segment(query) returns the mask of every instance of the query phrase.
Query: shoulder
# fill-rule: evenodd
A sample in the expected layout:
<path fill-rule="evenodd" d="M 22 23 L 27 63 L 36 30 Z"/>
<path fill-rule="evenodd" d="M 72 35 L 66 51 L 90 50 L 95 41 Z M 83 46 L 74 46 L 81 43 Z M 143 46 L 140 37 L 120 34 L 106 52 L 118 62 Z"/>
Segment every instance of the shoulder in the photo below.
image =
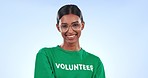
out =
<path fill-rule="evenodd" d="M 93 54 L 89 52 L 85 51 L 87 55 L 86 59 L 92 61 L 92 62 L 96 62 L 99 63 L 97 62 L 102 63 L 100 57 Z"/>
<path fill-rule="evenodd" d="M 50 54 L 54 51 L 51 50 L 55 48 L 56 47 L 44 47 L 40 49 L 37 54 L 49 55 Z"/>
<path fill-rule="evenodd" d="M 102 66 L 103 69 L 103 63 L 100 58 L 100 57 L 93 54 L 89 52 L 87 52 L 87 55 L 86 60 L 90 62 L 94 65 L 94 67 L 95 71 L 98 67 Z"/>
<path fill-rule="evenodd" d="M 99 60 L 100 62 L 100 57 L 88 52 L 89 57 L 94 59 L 95 60 Z"/>

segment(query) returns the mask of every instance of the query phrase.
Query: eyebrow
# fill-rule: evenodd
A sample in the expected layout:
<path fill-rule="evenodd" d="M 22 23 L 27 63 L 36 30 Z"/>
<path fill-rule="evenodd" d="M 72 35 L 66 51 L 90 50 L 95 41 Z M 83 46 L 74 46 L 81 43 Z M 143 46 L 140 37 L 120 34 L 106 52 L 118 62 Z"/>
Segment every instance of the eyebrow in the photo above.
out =
<path fill-rule="evenodd" d="M 71 24 L 78 23 L 78 21 L 74 21 L 76 22 L 72 22 Z M 66 23 L 61 23 L 64 24 L 68 24 Z"/>
<path fill-rule="evenodd" d="M 74 21 L 76 22 L 72 22 L 71 24 L 78 23 L 78 21 Z"/>

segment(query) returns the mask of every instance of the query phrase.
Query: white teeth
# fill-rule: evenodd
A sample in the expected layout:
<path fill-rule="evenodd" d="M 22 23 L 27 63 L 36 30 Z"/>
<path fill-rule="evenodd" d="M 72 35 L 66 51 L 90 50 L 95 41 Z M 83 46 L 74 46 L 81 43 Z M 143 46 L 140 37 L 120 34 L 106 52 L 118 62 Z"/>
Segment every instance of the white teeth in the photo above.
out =
<path fill-rule="evenodd" d="M 74 37 L 74 35 L 72 36 L 67 36 L 70 37 Z"/>
<path fill-rule="evenodd" d="M 68 36 L 66 37 L 72 38 L 76 35 L 70 35 L 72 36 Z"/>

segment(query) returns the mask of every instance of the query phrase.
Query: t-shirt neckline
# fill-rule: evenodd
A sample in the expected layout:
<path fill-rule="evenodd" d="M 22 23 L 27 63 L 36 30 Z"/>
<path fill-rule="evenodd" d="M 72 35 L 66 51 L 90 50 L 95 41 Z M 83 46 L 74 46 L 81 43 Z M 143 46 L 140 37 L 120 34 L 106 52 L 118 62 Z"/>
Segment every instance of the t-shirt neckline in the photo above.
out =
<path fill-rule="evenodd" d="M 76 54 L 74 53 L 79 53 L 83 52 L 83 51 L 82 47 L 81 49 L 77 51 L 65 50 L 64 49 L 59 46 L 61 45 L 57 45 L 57 49 L 58 48 L 64 52 L 69 53 Z"/>

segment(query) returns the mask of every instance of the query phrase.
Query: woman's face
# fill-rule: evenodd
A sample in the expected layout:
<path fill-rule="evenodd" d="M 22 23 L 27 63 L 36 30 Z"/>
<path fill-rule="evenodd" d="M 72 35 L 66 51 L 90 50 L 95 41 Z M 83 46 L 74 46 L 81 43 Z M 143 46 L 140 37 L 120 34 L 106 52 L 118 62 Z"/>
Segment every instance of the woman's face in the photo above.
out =
<path fill-rule="evenodd" d="M 81 34 L 81 31 L 84 27 L 84 23 L 82 23 L 80 18 L 76 15 L 72 14 L 68 14 L 68 15 L 61 16 L 63 17 L 59 20 L 59 24 L 57 26 L 58 30 L 60 31 L 62 36 L 64 40 L 64 43 L 75 43 L 79 41 L 79 38 Z"/>

